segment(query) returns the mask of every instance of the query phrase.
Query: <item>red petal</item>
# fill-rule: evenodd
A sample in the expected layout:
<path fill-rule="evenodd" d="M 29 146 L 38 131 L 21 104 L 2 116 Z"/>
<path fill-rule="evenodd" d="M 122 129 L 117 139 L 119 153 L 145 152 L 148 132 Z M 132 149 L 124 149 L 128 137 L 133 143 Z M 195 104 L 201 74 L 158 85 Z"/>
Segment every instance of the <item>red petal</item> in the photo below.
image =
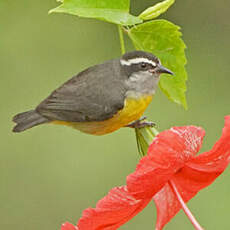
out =
<path fill-rule="evenodd" d="M 218 165 L 227 160 L 230 156 L 230 115 L 225 117 L 225 125 L 223 129 L 221 138 L 219 139 L 211 150 L 200 155 L 195 158 L 191 163 L 199 164 L 201 163 L 203 167 L 207 166 L 207 169 L 214 167 L 218 167 Z"/>
<path fill-rule="evenodd" d="M 140 160 L 135 172 L 131 174 L 127 177 L 127 183 L 128 189 L 135 198 L 140 199 L 151 197 L 162 188 L 169 179 L 181 168 L 182 168 L 187 161 L 194 157 L 194 156 L 199 150 L 202 144 L 202 140 L 205 132 L 201 128 L 192 126 L 187 126 L 185 127 L 175 127 L 169 130 L 167 130 L 159 134 L 154 140 L 150 146 L 148 151 L 148 155 Z"/>
<path fill-rule="evenodd" d="M 180 204 L 175 195 L 171 189 L 168 183 L 153 197 L 153 199 L 156 205 L 157 211 L 157 221 L 155 230 L 159 230 L 163 229 L 164 225 L 168 223 L 176 214 L 180 209 L 181 208 Z"/>
<path fill-rule="evenodd" d="M 217 143 L 216 143 L 211 151 L 202 154 L 193 159 L 184 166 L 172 179 L 177 188 L 181 195 L 181 196 L 186 203 L 192 198 L 202 189 L 206 187 L 212 183 L 225 169 L 229 165 L 230 147 L 230 116 L 225 118 L 225 126 L 221 137 Z M 157 222 L 156 229 L 159 230 L 172 219 L 181 208 L 180 204 L 168 184 L 163 187 L 163 189 L 154 196 L 154 200 L 156 204 L 157 208 Z"/>
<path fill-rule="evenodd" d="M 106 196 L 97 203 L 96 208 L 89 208 L 84 211 L 82 217 L 79 221 L 77 225 L 80 230 L 115 230 L 133 217 L 137 214 L 149 203 L 151 199 L 137 200 L 128 193 L 126 186 L 121 186 L 123 187 L 118 187 L 114 188 L 109 192 L 107 196 Z"/>
<path fill-rule="evenodd" d="M 174 175 L 172 179 L 184 201 L 187 202 L 191 199 L 202 189 L 206 187 L 210 184 L 219 176 L 221 172 L 215 170 L 207 172 L 204 172 L 193 169 L 186 166 L 181 171 Z M 157 207 L 157 219 L 156 230 L 159 230 L 163 228 L 165 224 L 166 224 L 178 213 L 181 208 L 180 204 L 177 199 L 167 182 L 167 184 L 153 197 Z M 222 172 L 224 169 L 222 167 Z"/>
<path fill-rule="evenodd" d="M 68 222 L 67 222 L 63 224 L 62 225 L 61 230 L 78 230 L 77 226 L 75 226 Z"/>
<path fill-rule="evenodd" d="M 155 202 L 157 209 L 157 219 L 156 230 L 161 230 L 164 226 L 166 224 L 178 213 L 181 208 L 181 206 L 177 198 L 171 188 L 167 183 L 153 198 Z M 206 175 L 202 174 L 199 172 L 194 171 L 190 168 L 184 167 L 181 171 L 176 174 L 172 179 L 184 201 L 187 202 L 197 194 L 197 192 L 208 185 L 206 178 L 205 180 Z M 218 176 L 214 173 L 209 175 L 213 180 Z"/>

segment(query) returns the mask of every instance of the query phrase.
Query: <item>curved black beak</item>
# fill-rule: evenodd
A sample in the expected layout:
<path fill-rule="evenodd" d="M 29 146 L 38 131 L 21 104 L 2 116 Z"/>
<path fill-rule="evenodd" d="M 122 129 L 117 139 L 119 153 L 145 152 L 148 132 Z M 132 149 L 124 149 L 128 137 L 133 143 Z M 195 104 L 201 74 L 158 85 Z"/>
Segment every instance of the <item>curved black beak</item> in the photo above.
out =
<path fill-rule="evenodd" d="M 161 65 L 158 65 L 156 71 L 156 72 L 160 73 L 164 73 L 172 75 L 174 75 L 174 73 L 172 71 Z"/>

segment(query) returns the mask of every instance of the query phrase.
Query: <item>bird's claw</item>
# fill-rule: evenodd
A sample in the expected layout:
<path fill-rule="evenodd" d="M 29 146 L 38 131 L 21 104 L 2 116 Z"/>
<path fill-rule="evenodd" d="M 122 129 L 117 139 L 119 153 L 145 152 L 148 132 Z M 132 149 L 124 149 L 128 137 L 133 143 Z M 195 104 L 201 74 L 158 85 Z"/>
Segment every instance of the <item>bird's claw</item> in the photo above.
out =
<path fill-rule="evenodd" d="M 149 127 L 153 127 L 157 125 L 153 122 L 147 121 L 143 121 L 147 119 L 147 117 L 141 117 L 141 118 L 127 125 L 126 127 L 135 128 L 140 128 Z"/>

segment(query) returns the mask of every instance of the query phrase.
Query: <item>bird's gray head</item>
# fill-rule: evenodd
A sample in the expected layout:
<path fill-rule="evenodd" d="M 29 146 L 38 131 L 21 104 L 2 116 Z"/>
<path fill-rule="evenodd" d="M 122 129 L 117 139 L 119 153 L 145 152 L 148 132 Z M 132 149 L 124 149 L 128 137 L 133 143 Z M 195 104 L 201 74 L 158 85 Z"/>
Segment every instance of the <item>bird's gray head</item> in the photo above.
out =
<path fill-rule="evenodd" d="M 162 73 L 173 74 L 171 71 L 161 65 L 161 63 L 159 59 L 151 53 L 146 52 L 142 51 L 131 51 L 133 52 L 129 52 L 123 55 L 120 61 L 122 66 L 126 72 L 129 76 L 133 74 L 133 73 L 142 72 L 148 72 L 152 74 L 156 74 L 159 75 Z"/>
<path fill-rule="evenodd" d="M 162 66 L 160 61 L 157 57 L 150 53 L 142 51 L 135 51 L 124 54 L 121 58 L 120 61 L 121 67 L 127 77 L 128 77 L 126 82 L 129 90 L 129 94 L 135 95 L 138 96 L 141 94 L 151 94 L 155 93 L 155 92 L 159 78 L 161 73 L 165 73 L 173 75 L 173 73 L 168 69 Z"/>

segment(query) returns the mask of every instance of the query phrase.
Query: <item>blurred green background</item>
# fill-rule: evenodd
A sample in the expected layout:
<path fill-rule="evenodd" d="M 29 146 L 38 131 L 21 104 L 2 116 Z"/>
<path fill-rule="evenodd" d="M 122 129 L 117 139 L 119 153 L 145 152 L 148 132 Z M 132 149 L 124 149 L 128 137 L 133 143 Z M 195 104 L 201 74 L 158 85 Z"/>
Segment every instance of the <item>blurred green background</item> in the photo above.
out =
<path fill-rule="evenodd" d="M 37 127 L 20 134 L 13 134 L 11 130 L 13 125 L 10 118 L 17 113 L 31 109 L 47 96 L 50 92 L 77 72 L 91 65 L 120 56 L 120 49 L 116 26 L 96 20 L 81 19 L 73 16 L 58 14 L 47 15 L 48 10 L 58 5 L 54 0 L 39 1 L 23 0 L 18 1 L 0 0 L 0 115 L 1 119 L 0 132 L 0 229 L 15 230 L 59 230 L 62 222 L 68 221 L 76 223 L 84 209 L 90 206 L 94 207 L 97 201 L 105 195 L 110 188 L 124 184 L 126 175 L 133 171 L 139 158 L 137 152 L 134 133 L 131 129 L 122 129 L 109 135 L 98 137 L 87 135 L 63 126 L 46 125 Z M 169 101 L 158 89 L 157 95 L 146 113 L 149 118 L 157 123 L 160 130 L 175 126 L 191 124 L 203 126 L 207 133 L 202 151 L 210 149 L 221 133 L 224 116 L 230 113 L 230 78 L 229 74 L 230 28 L 229 15 L 230 1 L 223 0 L 215 1 L 205 0 L 201 1 L 193 0 L 179 1 L 162 17 L 170 20 L 182 27 L 183 37 L 188 47 L 187 52 L 188 61 L 187 68 L 189 76 L 187 97 L 190 110 L 186 111 Z M 230 229 L 229 217 L 230 213 L 230 172 L 228 168 L 225 173 L 211 186 L 198 194 L 194 199 L 189 202 L 189 206 L 205 229 Z M 154 229 L 156 214 L 154 206 L 152 202 L 146 209 L 131 221 L 120 229 Z M 181 211 L 164 229 L 194 229 Z M 148 0 L 132 0 L 132 13 L 137 14 L 157 1 Z M 128 50 L 133 49 L 129 41 L 127 45 Z"/>

